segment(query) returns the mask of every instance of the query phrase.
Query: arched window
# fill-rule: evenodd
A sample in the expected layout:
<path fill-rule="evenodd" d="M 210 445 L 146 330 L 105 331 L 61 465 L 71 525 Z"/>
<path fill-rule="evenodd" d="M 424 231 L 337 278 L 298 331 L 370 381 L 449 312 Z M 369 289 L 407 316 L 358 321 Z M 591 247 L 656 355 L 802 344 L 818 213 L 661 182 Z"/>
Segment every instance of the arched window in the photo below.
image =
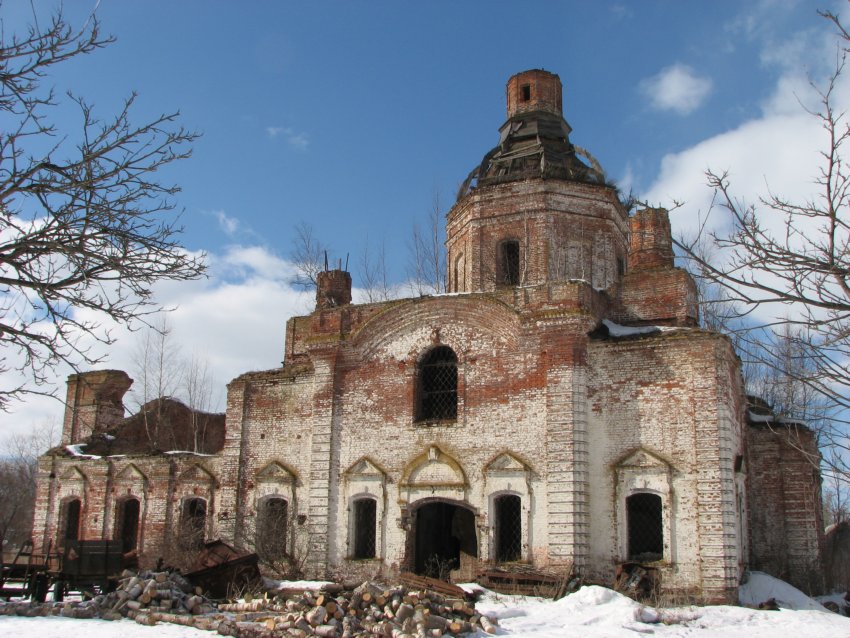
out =
<path fill-rule="evenodd" d="M 515 240 L 508 240 L 500 242 L 498 251 L 499 269 L 498 284 L 506 286 L 517 286 L 520 282 L 520 249 L 519 242 Z"/>
<path fill-rule="evenodd" d="M 446 346 L 438 346 L 426 354 L 419 364 L 417 379 L 417 402 L 416 417 L 417 421 L 434 420 L 446 420 L 457 419 L 457 358 L 452 349 Z"/>
<path fill-rule="evenodd" d="M 63 515 L 63 522 L 61 527 L 62 535 L 62 540 L 69 541 L 78 541 L 80 537 L 81 503 L 81 499 L 75 498 L 67 501 L 64 506 Z"/>
<path fill-rule="evenodd" d="M 354 523 L 353 531 L 354 537 L 354 544 L 353 559 L 370 559 L 375 557 L 376 551 L 376 520 L 377 502 L 371 498 L 362 498 L 354 501 L 353 505 Z"/>
<path fill-rule="evenodd" d="M 114 529 L 114 540 L 121 542 L 122 552 L 125 553 L 135 550 L 138 542 L 138 531 L 140 512 L 140 501 L 136 498 L 127 498 L 119 501 L 116 510 L 116 517 Z"/>
<path fill-rule="evenodd" d="M 663 556 L 663 537 L 662 500 L 660 496 L 648 493 L 639 493 L 629 496 L 626 500 L 628 535 L 628 559 L 643 562 L 661 560 Z"/>
<path fill-rule="evenodd" d="M 504 495 L 496 498 L 494 502 L 495 513 L 495 537 L 496 561 L 503 562 L 516 561 L 521 559 L 522 551 L 522 535 L 521 500 L 519 496 L 513 495 Z"/>
<path fill-rule="evenodd" d="M 288 502 L 282 497 L 268 497 L 261 502 L 258 512 L 255 543 L 257 552 L 261 558 L 271 561 L 278 560 L 286 556 L 288 521 Z"/>
<path fill-rule="evenodd" d="M 180 523 L 180 544 L 185 548 L 197 548 L 203 545 L 205 539 L 205 535 L 207 508 L 207 504 L 205 500 L 201 498 L 188 498 L 183 501 Z"/>

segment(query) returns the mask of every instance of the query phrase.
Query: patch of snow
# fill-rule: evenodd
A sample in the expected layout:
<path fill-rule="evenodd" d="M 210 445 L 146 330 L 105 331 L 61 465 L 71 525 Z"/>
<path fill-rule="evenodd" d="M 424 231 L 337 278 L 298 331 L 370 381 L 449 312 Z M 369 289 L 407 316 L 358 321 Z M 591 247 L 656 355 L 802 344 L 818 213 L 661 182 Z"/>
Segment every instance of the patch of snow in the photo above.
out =
<path fill-rule="evenodd" d="M 82 443 L 77 444 L 71 444 L 65 446 L 65 450 L 73 456 L 80 458 L 91 459 L 96 460 L 102 458 L 96 455 L 86 454 L 82 452 L 82 448 L 88 444 Z"/>
<path fill-rule="evenodd" d="M 765 573 L 756 571 L 749 573 L 748 581 L 739 587 L 739 602 L 743 605 L 755 607 L 773 598 L 781 609 L 820 611 L 830 613 L 825 607 L 796 588 L 789 584 Z"/>
<path fill-rule="evenodd" d="M 104 433 L 106 434 L 103 434 L 103 438 L 108 441 L 112 441 L 115 440 L 116 437 L 112 435 L 108 434 Z"/>
<path fill-rule="evenodd" d="M 299 580 L 295 581 L 285 580 L 278 580 L 267 578 L 263 578 L 265 588 L 272 590 L 292 589 L 297 590 L 301 589 L 306 590 L 319 590 L 328 585 L 334 584 L 329 581 L 323 581 Z"/>
<path fill-rule="evenodd" d="M 118 621 L 92 620 L 83 620 L 59 617 L 22 618 L 3 615 L 0 619 L 0 636 L 38 636 L 38 638 L 114 638 L 118 635 L 122 638 L 210 638 L 213 633 L 193 628 L 159 622 L 155 627 L 147 627 L 126 619 Z"/>
<path fill-rule="evenodd" d="M 751 411 L 748 411 L 748 418 L 751 422 L 756 423 L 773 423 L 774 419 L 773 415 L 769 415 L 757 414 Z"/>
<path fill-rule="evenodd" d="M 612 337 L 623 337 L 661 332 L 661 327 L 657 326 L 647 326 L 635 327 L 623 326 L 606 319 L 602 321 Z"/>
<path fill-rule="evenodd" d="M 184 450 L 174 450 L 170 451 L 163 452 L 168 455 L 174 455 L 183 454 L 192 455 L 202 457 L 210 457 L 214 455 L 210 454 L 202 453 L 192 451 Z"/>

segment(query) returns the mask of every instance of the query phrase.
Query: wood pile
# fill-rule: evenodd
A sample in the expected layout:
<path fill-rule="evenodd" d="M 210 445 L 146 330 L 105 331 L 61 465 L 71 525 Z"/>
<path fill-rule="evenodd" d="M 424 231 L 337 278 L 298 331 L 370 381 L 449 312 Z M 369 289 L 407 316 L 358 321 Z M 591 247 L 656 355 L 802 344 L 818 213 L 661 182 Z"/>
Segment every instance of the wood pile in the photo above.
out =
<path fill-rule="evenodd" d="M 138 575 L 125 575 L 117 590 L 85 602 L 47 603 L 37 606 L 24 603 L 0 605 L 0 614 L 33 615 L 61 615 L 80 618 L 99 617 L 110 621 L 126 617 L 147 626 L 165 622 L 188 626 L 239 638 L 269 638 L 283 636 L 290 638 L 437 638 L 463 635 L 481 630 L 489 634 L 497 634 L 497 620 L 478 613 L 462 589 L 442 582 L 438 585 L 444 592 L 419 587 L 421 576 L 407 581 L 418 586 L 401 585 L 390 587 L 367 582 L 351 589 L 330 585 L 323 591 L 302 591 L 296 594 L 276 592 L 276 596 L 244 602 L 214 605 L 195 592 L 180 574 L 166 572 L 148 572 Z"/>
<path fill-rule="evenodd" d="M 214 606 L 180 574 L 176 572 L 144 572 L 137 574 L 128 571 L 123 574 L 116 591 L 94 597 L 91 604 L 100 611 L 99 617 L 109 620 L 125 617 L 134 617 L 142 614 L 159 613 L 191 615 L 208 614 L 214 612 Z"/>
<path fill-rule="evenodd" d="M 273 601 L 261 600 L 229 605 L 219 605 L 219 611 L 235 613 L 234 618 L 219 625 L 218 632 L 243 638 L 277 635 L 305 638 L 316 636 L 320 638 L 356 638 L 360 637 L 413 638 L 440 638 L 444 636 L 455 636 L 480 630 L 496 634 L 496 620 L 477 613 L 464 596 L 448 597 L 431 589 L 412 589 L 402 585 L 390 588 L 367 582 L 352 590 L 332 593 L 305 592 L 301 595 Z"/>

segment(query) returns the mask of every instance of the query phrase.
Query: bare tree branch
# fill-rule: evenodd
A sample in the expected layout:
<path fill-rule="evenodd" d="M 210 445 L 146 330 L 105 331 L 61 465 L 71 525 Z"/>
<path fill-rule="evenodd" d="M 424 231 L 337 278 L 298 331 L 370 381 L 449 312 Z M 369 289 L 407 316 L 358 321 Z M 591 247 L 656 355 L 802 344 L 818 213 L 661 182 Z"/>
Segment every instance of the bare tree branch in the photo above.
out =
<path fill-rule="evenodd" d="M 700 290 L 722 300 L 725 315 L 717 327 L 731 334 L 745 363 L 754 364 L 758 374 L 748 380 L 750 389 L 764 395 L 785 418 L 809 422 L 817 432 L 821 443 L 833 451 L 824 458 L 829 471 L 845 480 L 850 477 L 845 450 L 849 450 L 847 428 L 850 405 L 850 171 L 845 154 L 850 134 L 850 122 L 836 104 L 850 36 L 836 15 L 824 11 L 822 15 L 836 26 L 841 43 L 834 71 L 821 87 L 813 85 L 819 97 L 819 108 L 808 111 L 823 131 L 821 162 L 814 179 L 815 195 L 797 202 L 770 190 L 755 203 L 744 203 L 735 196 L 728 172 L 708 171 L 705 176 L 715 195 L 709 214 L 723 213 L 726 231 L 707 232 L 701 219 L 702 232 L 695 238 L 674 240 L 694 273 L 700 280 Z"/>
<path fill-rule="evenodd" d="M 24 36 L 3 33 L 0 45 L 0 110 L 5 120 L 0 140 L 0 372 L 24 372 L 29 381 L 0 388 L 0 408 L 25 392 L 42 392 L 56 364 L 97 364 L 92 343 L 111 344 L 111 334 L 99 328 L 103 318 L 126 324 L 162 309 L 153 297 L 153 285 L 164 280 L 189 280 L 204 275 L 204 256 L 188 253 L 178 241 L 181 230 L 173 213 L 179 187 L 161 182 L 156 173 L 171 163 L 188 157 L 197 134 L 177 125 L 179 113 L 167 113 L 139 126 L 130 119 L 135 95 L 126 99 L 118 114 L 102 120 L 84 98 L 68 94 L 66 104 L 79 110 L 81 125 L 78 131 L 59 131 L 50 121 L 51 110 L 59 104 L 53 90 L 43 85 L 54 66 L 110 45 L 115 39 L 101 35 L 99 22 L 93 15 L 81 30 L 74 30 L 58 10 L 45 27 L 31 26 Z"/>

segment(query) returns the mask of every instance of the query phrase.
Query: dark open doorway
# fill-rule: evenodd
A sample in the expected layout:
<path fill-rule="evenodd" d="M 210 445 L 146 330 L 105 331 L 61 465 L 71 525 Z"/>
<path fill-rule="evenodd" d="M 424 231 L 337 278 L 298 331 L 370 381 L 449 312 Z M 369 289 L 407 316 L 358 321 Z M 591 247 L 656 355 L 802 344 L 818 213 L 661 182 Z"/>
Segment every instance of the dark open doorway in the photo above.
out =
<path fill-rule="evenodd" d="M 646 562 L 660 560 L 663 556 L 663 536 L 662 501 L 660 496 L 649 493 L 637 493 L 626 498 L 628 527 L 628 548 L 629 560 L 633 560 Z"/>
<path fill-rule="evenodd" d="M 496 548 L 496 561 L 501 562 L 517 561 L 521 559 L 522 551 L 522 539 L 521 500 L 519 496 L 513 495 L 503 495 L 495 498 Z"/>
<path fill-rule="evenodd" d="M 128 498 L 119 502 L 117 510 L 117 518 L 115 528 L 115 540 L 121 540 L 122 552 L 126 553 L 136 549 L 138 541 L 138 532 L 140 512 L 140 500 L 133 498 Z"/>
<path fill-rule="evenodd" d="M 418 574 L 444 579 L 448 577 L 450 570 L 459 568 L 461 560 L 461 553 L 474 557 L 478 557 L 478 545 L 473 511 L 461 506 L 441 501 L 424 504 L 416 510 L 415 527 L 415 560 L 414 571 Z"/>

